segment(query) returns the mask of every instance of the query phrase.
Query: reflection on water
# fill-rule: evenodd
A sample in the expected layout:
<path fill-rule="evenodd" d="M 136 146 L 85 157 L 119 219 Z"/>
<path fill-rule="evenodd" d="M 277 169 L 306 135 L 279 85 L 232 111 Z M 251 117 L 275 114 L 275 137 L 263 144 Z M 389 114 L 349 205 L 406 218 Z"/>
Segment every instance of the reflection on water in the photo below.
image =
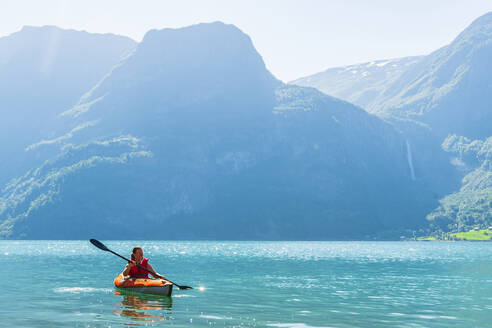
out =
<path fill-rule="evenodd" d="M 130 318 L 133 322 L 126 323 L 129 326 L 155 326 L 153 322 L 157 323 L 158 322 L 167 320 L 171 320 L 172 311 L 172 298 L 163 296 L 153 295 L 145 295 L 141 294 L 137 295 L 115 290 L 114 294 L 119 296 L 119 300 L 114 303 L 121 309 L 112 311 L 114 314 L 120 316 Z"/>

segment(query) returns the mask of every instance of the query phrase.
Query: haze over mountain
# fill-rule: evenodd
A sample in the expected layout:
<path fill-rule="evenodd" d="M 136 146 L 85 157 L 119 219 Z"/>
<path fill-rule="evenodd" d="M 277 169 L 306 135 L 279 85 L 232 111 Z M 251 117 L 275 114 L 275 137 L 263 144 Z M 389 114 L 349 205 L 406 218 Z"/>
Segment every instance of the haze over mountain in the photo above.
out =
<path fill-rule="evenodd" d="M 436 134 L 444 139 L 449 133 L 475 138 L 483 138 L 490 135 L 491 110 L 492 102 L 490 95 L 492 90 L 490 81 L 492 45 L 492 12 L 479 17 L 449 45 L 439 49 L 429 55 L 415 58 L 415 62 L 409 57 L 402 59 L 404 65 L 410 63 L 405 69 L 396 71 L 384 69 L 384 74 L 392 77 L 373 80 L 378 93 L 364 92 L 366 105 L 362 107 L 368 111 L 384 117 L 408 118 L 428 124 Z M 338 77 L 331 73 L 343 70 L 337 68 L 292 82 L 293 83 L 315 87 L 330 94 L 328 85 L 336 83 Z M 346 86 L 345 90 L 354 90 L 361 81 L 342 78 Z M 358 96 L 353 94 L 338 92 L 339 97 L 346 100 Z M 369 64 L 360 64 L 358 72 Z M 397 67 L 403 66 L 397 60 Z M 381 63 L 386 61 L 375 61 Z"/>
<path fill-rule="evenodd" d="M 235 27 L 218 22 L 181 28 L 149 31 L 140 44 L 124 38 L 60 30 L 53 27 L 28 29 L 0 40 L 0 49 L 19 49 L 14 56 L 5 51 L 0 56 L 0 69 L 10 73 L 1 76 L 2 110 L 10 115 L 4 124 L 3 158 L 13 158 L 2 162 L 4 182 L 0 192 L 0 237 L 5 238 L 87 238 L 97 232 L 99 238 L 210 239 L 342 239 L 395 238 L 420 233 L 439 233 L 492 225 L 492 171 L 490 167 L 491 66 L 492 12 L 477 19 L 450 44 L 426 56 L 365 63 L 327 71 L 295 83 L 321 83 L 339 96 L 365 106 L 366 110 L 308 87 L 283 84 L 268 71 L 248 36 Z M 34 49 L 53 49 L 29 34 L 69 33 L 60 49 L 74 49 L 87 41 L 88 58 L 78 58 L 79 52 L 60 52 L 52 67 L 32 54 Z M 80 67 L 89 57 L 96 68 L 88 74 Z M 101 50 L 100 38 L 105 38 L 106 51 Z M 22 83 L 14 72 L 33 83 Z"/>
<path fill-rule="evenodd" d="M 490 95 L 492 91 L 492 85 L 490 81 L 492 66 L 490 59 L 492 54 L 492 12 L 477 19 L 454 40 L 451 44 L 436 51 L 426 57 L 403 74 L 382 94 L 373 106 L 374 110 L 382 115 L 405 117 L 421 121 L 429 125 L 436 134 L 444 138 L 450 133 L 475 138 L 484 138 L 491 134 L 490 123 L 492 119 L 492 101 Z"/>
<path fill-rule="evenodd" d="M 492 184 L 489 180 L 492 173 L 488 164 L 490 143 L 489 138 L 492 134 L 492 62 L 492 11 L 476 20 L 467 28 L 450 44 L 426 56 L 421 57 L 418 61 L 397 74 L 395 78 L 375 80 L 374 85 L 380 92 L 376 93 L 366 92 L 370 87 L 362 87 L 360 91 L 365 96 L 366 110 L 379 116 L 390 122 L 407 136 L 411 143 L 428 154 L 429 163 L 443 156 L 437 145 L 442 143 L 443 150 L 451 156 L 450 161 L 455 167 L 454 171 L 463 178 L 461 188 L 440 200 L 441 205 L 428 216 L 433 228 L 441 231 L 462 230 L 475 226 L 485 227 L 492 225 Z M 325 73 L 313 76 L 294 82 L 321 88 L 327 85 L 336 83 L 338 77 Z M 345 90 L 356 90 L 358 81 L 340 78 L 345 81 Z M 359 93 L 355 92 L 343 94 L 344 99 L 358 99 Z M 420 157 L 420 152 L 416 149 L 414 158 Z M 440 176 L 436 171 L 432 176 Z M 441 162 L 436 168 L 442 167 Z"/>
<path fill-rule="evenodd" d="M 132 53 L 74 106 L 63 111 L 61 118 L 67 128 L 64 133 L 31 144 L 27 149 L 36 152 L 45 161 L 5 186 L 0 197 L 0 232 L 3 238 L 85 238 L 96 233 L 99 238 L 216 239 L 356 239 L 395 234 L 422 227 L 426 213 L 437 206 L 429 181 L 416 178 L 410 148 L 404 137 L 389 124 L 355 106 L 323 94 L 315 89 L 285 85 L 269 73 L 248 37 L 234 26 L 216 22 L 183 28 L 150 31 Z"/>
<path fill-rule="evenodd" d="M 65 30 L 52 26 L 36 27 L 26 26 L 20 31 L 0 39 L 0 166 L 0 184 L 4 184 L 6 180 L 20 174 L 30 167 L 36 156 L 26 156 L 25 148 L 41 138 L 52 137 L 60 125 L 55 115 L 78 102 L 81 95 L 92 87 L 121 60 L 122 56 L 129 53 L 136 43 L 130 38 L 108 34 L 94 34 L 71 30 Z"/>

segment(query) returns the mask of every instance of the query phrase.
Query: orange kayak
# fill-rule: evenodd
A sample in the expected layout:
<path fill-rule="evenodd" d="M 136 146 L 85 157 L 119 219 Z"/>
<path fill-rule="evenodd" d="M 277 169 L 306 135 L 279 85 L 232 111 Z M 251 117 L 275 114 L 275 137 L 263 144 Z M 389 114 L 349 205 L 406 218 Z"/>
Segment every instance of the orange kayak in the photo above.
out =
<path fill-rule="evenodd" d="M 116 288 L 120 290 L 138 293 L 150 294 L 167 296 L 171 296 L 173 284 L 167 280 L 157 279 L 126 278 L 120 273 L 114 280 L 114 284 Z"/>

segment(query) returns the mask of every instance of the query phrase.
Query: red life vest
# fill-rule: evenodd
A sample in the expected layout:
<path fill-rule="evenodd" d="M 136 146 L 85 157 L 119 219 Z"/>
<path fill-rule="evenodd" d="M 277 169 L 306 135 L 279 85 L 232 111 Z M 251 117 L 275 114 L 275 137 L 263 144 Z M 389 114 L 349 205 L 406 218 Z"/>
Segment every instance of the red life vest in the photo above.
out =
<path fill-rule="evenodd" d="M 129 272 L 129 276 L 132 278 L 138 278 L 149 279 L 148 274 L 148 272 L 135 265 L 136 266 L 131 267 Z M 139 265 L 144 268 L 147 269 L 148 259 L 144 257 Z"/>

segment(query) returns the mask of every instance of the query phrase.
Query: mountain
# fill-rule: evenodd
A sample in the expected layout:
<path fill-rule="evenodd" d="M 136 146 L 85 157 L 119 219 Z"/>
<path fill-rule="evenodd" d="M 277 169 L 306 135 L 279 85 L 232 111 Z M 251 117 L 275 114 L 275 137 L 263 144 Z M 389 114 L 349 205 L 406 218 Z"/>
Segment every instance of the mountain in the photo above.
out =
<path fill-rule="evenodd" d="M 59 129 L 60 123 L 56 116 L 65 109 L 76 104 L 82 94 L 88 91 L 126 55 L 135 47 L 136 43 L 129 38 L 110 34 L 94 34 L 71 30 L 64 30 L 53 26 L 35 27 L 26 26 L 20 31 L 0 39 L 0 183 L 4 183 L 8 180 L 26 170 L 35 158 L 36 154 L 25 154 L 25 148 L 40 139 L 52 137 Z"/>
<path fill-rule="evenodd" d="M 64 133 L 31 144 L 28 149 L 37 153 L 44 162 L 7 184 L 0 195 L 0 233 L 3 238 L 86 238 L 91 235 L 99 238 L 166 239 L 355 239 L 390 236 L 423 226 L 425 214 L 438 205 L 432 191 L 424 181 L 415 178 L 411 151 L 404 137 L 389 124 L 351 104 L 323 94 L 312 88 L 285 85 L 268 72 L 261 57 L 255 50 L 249 37 L 234 26 L 218 22 L 177 29 L 151 30 L 125 60 L 61 116 L 67 129 Z"/>
<path fill-rule="evenodd" d="M 492 85 L 490 81 L 492 46 L 492 11 L 477 19 L 453 40 L 450 44 L 435 51 L 427 56 L 409 57 L 393 60 L 383 60 L 337 68 L 333 68 L 317 74 L 293 81 L 294 84 L 314 87 L 326 93 L 354 103 L 386 119 L 400 119 L 417 121 L 428 125 L 437 136 L 443 140 L 450 134 L 462 135 L 474 139 L 487 138 L 490 134 L 489 123 L 492 119 L 491 102 Z"/>
<path fill-rule="evenodd" d="M 377 112 L 380 116 L 392 118 L 396 117 L 418 121 L 428 126 L 432 132 L 442 143 L 442 147 L 451 157 L 451 162 L 461 177 L 461 186 L 440 199 L 440 205 L 427 216 L 430 221 L 430 231 L 438 232 L 463 231 L 478 226 L 486 228 L 492 225 L 492 211 L 490 207 L 492 184 L 490 180 L 492 170 L 489 164 L 492 114 L 492 65 L 490 61 L 492 54 L 492 11 L 477 19 L 468 27 L 450 44 L 430 54 L 403 74 L 393 84 L 380 98 Z"/>
<path fill-rule="evenodd" d="M 389 122 L 406 137 L 413 151 L 413 158 L 422 169 L 418 175 L 434 187 L 440 205 L 428 214 L 430 225 L 428 232 L 438 233 L 452 231 L 464 231 L 475 226 L 486 227 L 492 225 L 490 202 L 492 190 L 489 178 L 492 174 L 488 162 L 492 115 L 492 63 L 492 11 L 474 21 L 448 45 L 439 49 L 428 55 L 417 58 L 403 69 L 388 74 L 389 78 L 373 79 L 370 86 L 365 85 L 371 75 L 361 76 L 372 63 L 334 69 L 294 81 L 294 83 L 317 87 L 326 92 L 362 105 L 365 109 Z M 389 62 L 382 67 L 389 67 L 390 61 L 377 61 L 373 64 Z M 444 186 L 440 191 L 437 186 Z M 354 76 L 349 75 L 353 70 Z"/>
<path fill-rule="evenodd" d="M 404 117 L 422 122 L 430 126 L 435 134 L 443 139 L 450 134 L 462 135 L 474 139 L 482 139 L 491 135 L 490 123 L 492 119 L 492 101 L 490 95 L 492 91 L 491 75 L 492 65 L 490 59 L 492 55 L 492 11 L 477 19 L 461 33 L 457 37 L 452 43 L 426 56 L 415 65 L 411 66 L 382 93 L 368 110 L 382 116 L 389 117 Z"/>
<path fill-rule="evenodd" d="M 395 59 L 380 60 L 330 69 L 311 76 L 292 81 L 291 84 L 315 87 L 327 94 L 335 96 L 358 105 L 370 112 L 378 115 L 397 129 L 405 139 L 412 161 L 412 176 L 430 187 L 433 191 L 434 197 L 439 197 L 448 193 L 459 186 L 459 174 L 449 162 L 449 155 L 442 151 L 441 146 L 442 138 L 435 133 L 428 125 L 411 117 L 382 115 L 374 105 L 382 94 L 396 82 L 402 75 L 413 67 L 417 66 L 426 56 L 414 56 Z"/>
<path fill-rule="evenodd" d="M 295 80 L 289 83 L 301 86 L 313 87 L 327 94 L 344 100 L 371 111 L 373 107 L 373 102 L 379 94 L 383 93 L 388 86 L 413 65 L 423 58 L 423 56 L 414 56 L 395 59 L 379 60 L 340 67 L 330 68 L 322 72 Z"/>

